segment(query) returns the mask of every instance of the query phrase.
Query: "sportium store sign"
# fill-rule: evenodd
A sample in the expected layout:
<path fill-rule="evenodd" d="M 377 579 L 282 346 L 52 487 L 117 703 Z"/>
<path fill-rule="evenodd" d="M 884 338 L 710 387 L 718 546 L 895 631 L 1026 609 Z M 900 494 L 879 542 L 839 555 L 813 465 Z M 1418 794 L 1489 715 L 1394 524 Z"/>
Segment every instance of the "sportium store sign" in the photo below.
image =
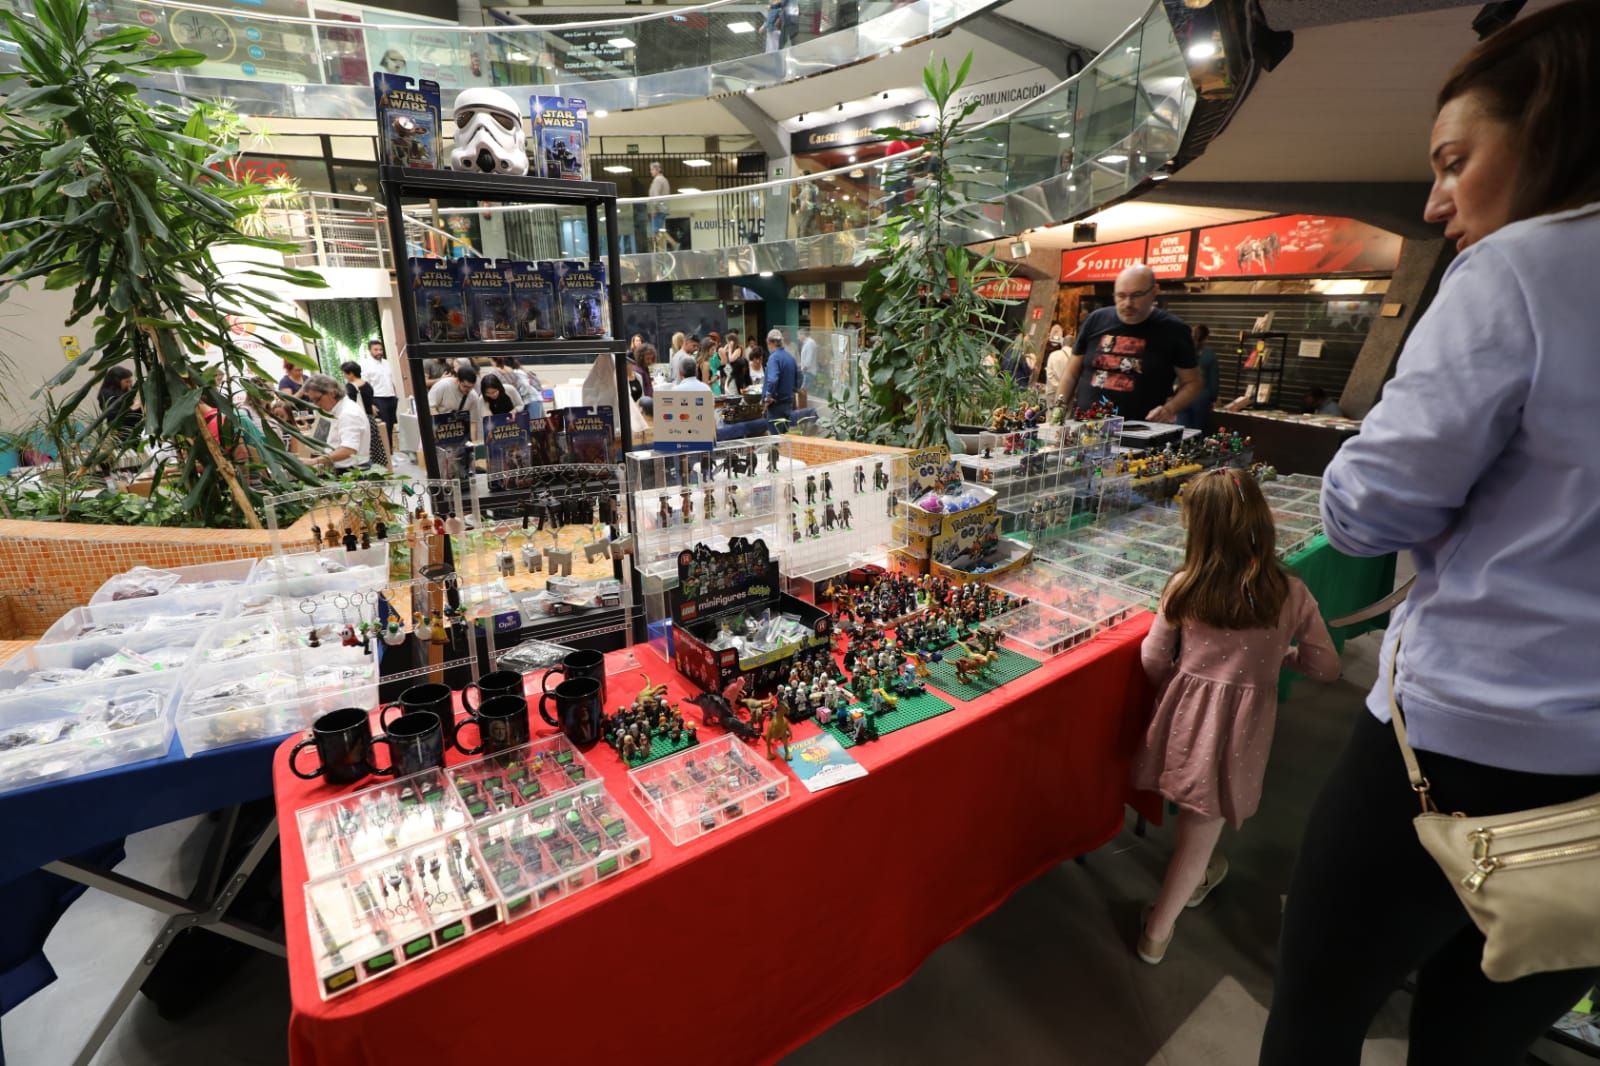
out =
<path fill-rule="evenodd" d="M 1391 273 L 1397 265 L 1402 240 L 1399 236 L 1355 220 L 1329 216 L 1289 215 L 1063 251 L 1062 283 L 1112 281 L 1128 266 L 1147 264 L 1159 279 L 1295 276 L 1362 275 Z"/>

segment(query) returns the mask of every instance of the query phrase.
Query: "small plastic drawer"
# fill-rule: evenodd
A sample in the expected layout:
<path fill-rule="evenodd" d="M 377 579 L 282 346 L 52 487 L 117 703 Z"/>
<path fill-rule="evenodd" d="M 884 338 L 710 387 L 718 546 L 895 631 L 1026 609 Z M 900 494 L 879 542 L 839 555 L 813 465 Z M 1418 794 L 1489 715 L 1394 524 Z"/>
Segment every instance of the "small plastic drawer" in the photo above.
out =
<path fill-rule="evenodd" d="M 576 793 L 586 784 L 600 779 L 593 768 L 564 735 L 558 735 L 449 768 L 446 774 L 474 821 L 525 806 L 536 818 L 565 811 L 573 805 Z"/>
<path fill-rule="evenodd" d="M 1157 603 L 1171 576 L 1168 572 L 1149 569 L 1141 569 L 1131 574 L 1126 575 L 1119 581 L 1119 585 L 1144 598 L 1145 603 L 1152 606 Z"/>
<path fill-rule="evenodd" d="M 1275 509 L 1272 513 L 1274 523 L 1281 537 L 1286 532 L 1306 534 L 1314 534 L 1321 531 L 1322 527 L 1320 516 L 1301 515 Z"/>
<path fill-rule="evenodd" d="M 1061 611 L 1036 603 L 1030 603 L 993 620 L 990 624 L 1010 639 L 1043 655 L 1052 655 L 1069 649 L 1091 638 L 1097 630 L 1093 623 L 1077 619 Z"/>
<path fill-rule="evenodd" d="M 180 677 L 175 671 L 56 688 L 15 690 L 0 697 L 0 791 L 165 756 L 170 748 L 173 727 L 172 706 Z"/>
<path fill-rule="evenodd" d="M 471 822 L 465 806 L 440 770 L 431 770 L 408 777 L 387 781 L 297 811 L 296 820 L 309 876 L 316 878 L 387 855 L 442 834 L 465 828 Z"/>
<path fill-rule="evenodd" d="M 745 816 L 788 797 L 789 779 L 777 768 L 735 737 L 725 736 L 629 772 L 633 795 L 656 823 L 677 846 L 738 821 Z"/>
<path fill-rule="evenodd" d="M 505 921 L 515 921 L 649 860 L 650 839 L 618 805 L 598 780 L 581 789 L 568 809 L 537 816 L 532 807 L 518 807 L 478 822 L 471 830 L 473 846 L 497 898 Z"/>
<path fill-rule="evenodd" d="M 207 588 L 242 584 L 247 580 L 257 560 L 253 558 L 158 569 L 136 567 L 108 579 L 90 598 L 89 606 L 137 600 L 149 603 L 165 595 L 196 591 Z"/>
<path fill-rule="evenodd" d="M 1078 573 L 1110 581 L 1116 581 L 1141 569 L 1139 565 L 1118 558 L 1085 554 L 1064 561 L 1061 565 Z"/>
<path fill-rule="evenodd" d="M 419 961 L 498 923 L 501 914 L 463 829 L 444 834 L 311 881 L 305 885 L 306 920 L 322 998 L 329 999 Z"/>

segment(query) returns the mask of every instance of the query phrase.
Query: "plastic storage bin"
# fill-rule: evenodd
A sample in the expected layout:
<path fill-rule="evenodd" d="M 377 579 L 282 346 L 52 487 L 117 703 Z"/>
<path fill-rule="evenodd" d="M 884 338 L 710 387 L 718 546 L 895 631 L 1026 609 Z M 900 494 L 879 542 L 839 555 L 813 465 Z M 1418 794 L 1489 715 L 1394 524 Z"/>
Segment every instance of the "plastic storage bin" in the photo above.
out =
<path fill-rule="evenodd" d="M 499 922 L 499 911 L 463 829 L 437 836 L 307 883 L 304 890 L 307 920 L 322 999 L 328 999 L 422 959 Z"/>
<path fill-rule="evenodd" d="M 175 671 L 56 688 L 13 691 L 0 696 L 0 791 L 160 757 L 169 751 L 172 735 L 172 703 L 180 679 Z"/>
<path fill-rule="evenodd" d="M 532 807 L 518 807 L 478 822 L 471 830 L 473 845 L 499 901 L 504 920 L 514 921 L 650 859 L 650 840 L 612 798 L 598 780 L 579 789 L 570 808 L 537 816 Z"/>
<path fill-rule="evenodd" d="M 646 812 L 677 846 L 723 827 L 787 797 L 790 782 L 783 773 L 734 736 L 724 736 L 629 772 L 632 793 Z"/>
<path fill-rule="evenodd" d="M 238 597 L 238 588 L 184 590 L 180 587 L 165 595 L 72 608 L 60 617 L 39 639 L 40 645 L 100 637 L 116 637 L 175 627 L 189 627 L 219 622 L 229 616 Z"/>
<path fill-rule="evenodd" d="M 153 596 L 136 596 L 132 598 L 148 601 L 166 594 L 197 590 L 197 586 L 221 584 L 234 585 L 245 582 L 256 562 L 254 558 L 158 569 L 137 567 L 108 579 L 90 598 L 89 606 L 115 602 L 128 602 L 117 598 L 119 591 L 126 594 L 141 585 L 157 591 Z"/>
<path fill-rule="evenodd" d="M 379 544 L 349 553 L 342 548 L 280 556 L 268 556 L 257 561 L 249 577 L 249 584 L 266 588 L 281 596 L 309 596 L 380 589 L 390 584 L 388 545 Z"/>
<path fill-rule="evenodd" d="M 600 779 L 592 767 L 564 735 L 558 735 L 449 768 L 447 775 L 471 816 L 476 820 L 525 806 L 536 817 L 571 808 L 577 791 L 585 784 Z"/>
<path fill-rule="evenodd" d="M 387 781 L 299 810 L 295 815 L 309 876 L 313 879 L 405 849 L 441 834 L 465 828 L 470 820 L 465 806 L 440 770 L 431 770 L 408 777 Z"/>
<path fill-rule="evenodd" d="M 152 629 L 121 635 L 28 646 L 0 666 L 0 693 L 23 688 L 34 690 L 91 684 L 120 677 L 163 674 L 180 675 L 194 657 L 195 649 L 209 634 L 210 626 L 198 625 L 160 630 Z"/>
<path fill-rule="evenodd" d="M 374 708 L 378 701 L 378 669 L 376 659 L 338 646 L 200 666 L 186 673 L 175 713 L 176 726 L 185 755 L 308 729 L 318 716 L 340 707 Z"/>

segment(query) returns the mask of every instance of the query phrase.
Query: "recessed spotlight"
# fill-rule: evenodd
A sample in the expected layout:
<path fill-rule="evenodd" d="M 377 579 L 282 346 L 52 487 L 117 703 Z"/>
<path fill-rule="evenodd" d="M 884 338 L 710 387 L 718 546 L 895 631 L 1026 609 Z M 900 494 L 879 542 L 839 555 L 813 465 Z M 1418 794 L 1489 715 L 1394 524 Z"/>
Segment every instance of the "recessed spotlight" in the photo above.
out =
<path fill-rule="evenodd" d="M 1072 133 L 1063 131 L 1057 134 L 1058 139 L 1067 140 L 1072 138 Z"/>
<path fill-rule="evenodd" d="M 742 20 L 727 23 L 727 30 L 732 33 L 738 34 L 742 34 L 754 32 L 754 25 Z"/>
<path fill-rule="evenodd" d="M 684 194 L 697 194 L 704 191 L 696 187 L 681 187 L 678 191 Z"/>
<path fill-rule="evenodd" d="M 903 46 L 898 44 L 891 49 L 892 53 L 897 54 L 903 51 Z"/>
<path fill-rule="evenodd" d="M 847 155 L 847 162 L 852 163 L 856 162 L 857 156 L 853 153 Z"/>
<path fill-rule="evenodd" d="M 590 113 L 590 117 L 597 119 L 608 117 L 609 111 L 605 109 L 598 109 Z"/>
<path fill-rule="evenodd" d="M 849 172 L 849 177 L 858 179 L 864 177 L 864 171 L 858 168 Z"/>
<path fill-rule="evenodd" d="M 616 174 L 623 174 L 632 173 L 632 168 L 624 165 L 608 165 L 603 168 L 605 172 Z"/>
<path fill-rule="evenodd" d="M 1202 61 L 1214 58 L 1218 50 L 1216 44 L 1209 40 L 1200 40 L 1190 45 L 1186 54 L 1191 61 Z"/>
<path fill-rule="evenodd" d="M 1167 172 L 1157 172 L 1149 176 L 1151 181 L 1164 181 L 1169 179 L 1172 175 Z"/>
<path fill-rule="evenodd" d="M 607 44 L 611 47 L 619 49 L 630 49 L 636 47 L 635 42 L 624 36 L 620 36 L 608 40 Z"/>
<path fill-rule="evenodd" d="M 520 51 L 514 51 L 507 54 L 507 58 L 514 62 L 528 62 L 531 58 L 530 54 Z"/>
<path fill-rule="evenodd" d="M 1099 158 L 1101 162 L 1112 165 L 1122 164 L 1128 162 L 1128 155 L 1120 153 L 1110 153 Z"/>
<path fill-rule="evenodd" d="M 744 93 L 748 95 L 752 95 L 756 92 L 756 88 L 753 86 L 749 86 L 744 89 Z"/>
<path fill-rule="evenodd" d="M 765 278 L 769 278 L 773 276 L 773 271 L 759 271 L 759 277 Z"/>
<path fill-rule="evenodd" d="M 1075 192 L 1077 188 L 1076 183 L 1069 183 L 1069 191 Z"/>
<path fill-rule="evenodd" d="M 703 158 L 693 158 L 691 159 L 686 159 L 682 161 L 685 166 L 693 168 L 702 168 L 712 166 L 711 161 Z"/>

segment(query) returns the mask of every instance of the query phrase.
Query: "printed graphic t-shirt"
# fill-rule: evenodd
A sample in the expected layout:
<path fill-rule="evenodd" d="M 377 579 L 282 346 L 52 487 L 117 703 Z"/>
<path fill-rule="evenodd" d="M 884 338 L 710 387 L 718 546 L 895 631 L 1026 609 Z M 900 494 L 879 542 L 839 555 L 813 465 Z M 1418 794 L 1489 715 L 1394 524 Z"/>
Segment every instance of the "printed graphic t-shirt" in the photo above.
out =
<path fill-rule="evenodd" d="M 1157 307 L 1146 320 L 1133 326 L 1123 323 L 1112 306 L 1093 311 L 1079 328 L 1074 351 L 1086 360 L 1078 381 L 1077 400 L 1080 407 L 1088 407 L 1103 397 L 1114 403 L 1125 418 L 1143 420 L 1150 411 L 1170 399 L 1177 369 L 1192 369 L 1198 364 L 1189 327 L 1175 316 Z"/>

